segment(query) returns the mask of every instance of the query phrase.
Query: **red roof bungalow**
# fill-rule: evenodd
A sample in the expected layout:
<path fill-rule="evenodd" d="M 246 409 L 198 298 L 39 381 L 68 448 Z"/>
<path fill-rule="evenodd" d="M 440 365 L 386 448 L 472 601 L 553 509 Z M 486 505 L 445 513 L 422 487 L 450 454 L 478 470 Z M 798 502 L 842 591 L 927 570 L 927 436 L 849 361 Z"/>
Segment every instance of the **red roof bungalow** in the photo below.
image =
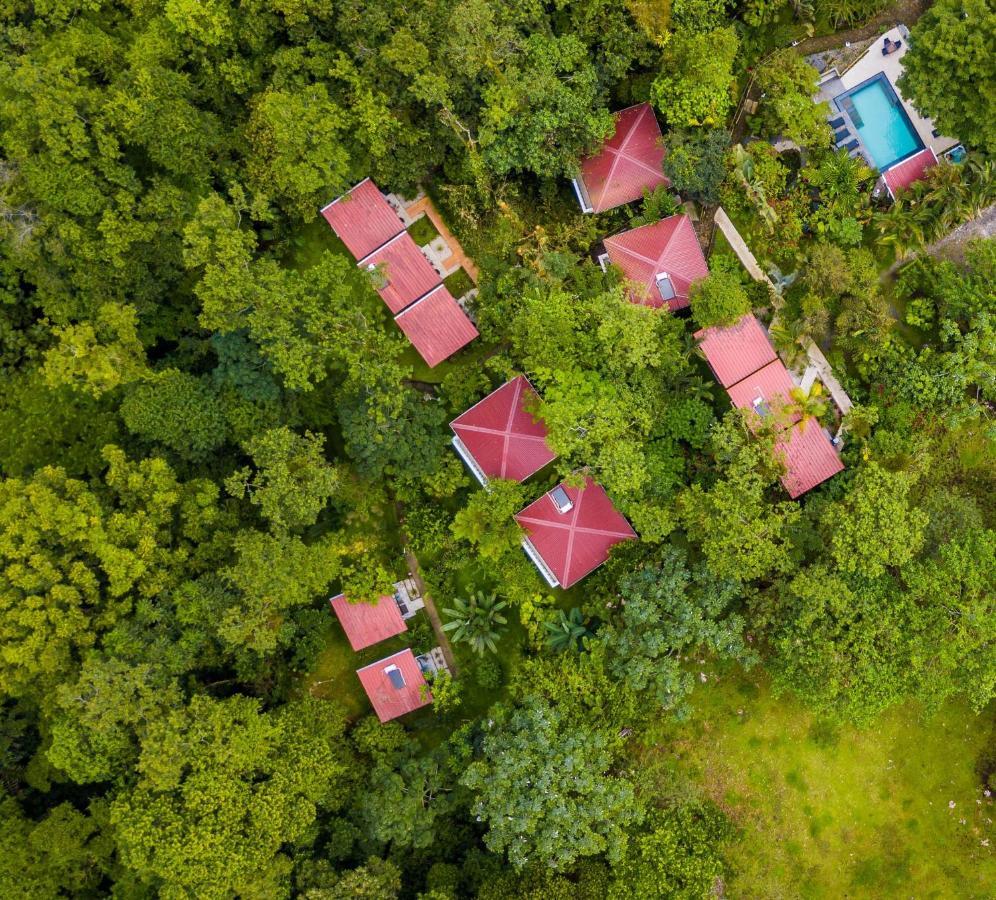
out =
<path fill-rule="evenodd" d="M 323 216 L 356 259 L 363 259 L 405 230 L 401 220 L 371 179 L 366 178 L 341 197 L 333 201 L 321 210 Z"/>
<path fill-rule="evenodd" d="M 640 199 L 644 192 L 669 183 L 662 170 L 662 164 L 665 154 L 661 141 L 661 131 L 650 103 L 642 103 L 615 113 L 615 132 L 605 142 L 597 154 L 582 161 L 580 175 L 572 181 L 582 212 L 597 213 Z"/>
<path fill-rule="evenodd" d="M 642 226 L 604 240 L 606 255 L 611 262 L 620 268 L 627 280 L 646 287 L 646 296 L 641 292 L 633 294 L 633 300 L 658 308 L 666 305 L 673 311 L 689 306 L 689 290 L 692 284 L 708 275 L 708 269 L 700 244 L 690 221 L 686 215 L 675 215 L 649 225 Z"/>
<path fill-rule="evenodd" d="M 788 438 L 776 447 L 776 453 L 783 458 L 787 472 L 780 480 L 792 499 L 797 498 L 841 471 L 844 466 L 835 448 L 821 427 L 815 422 L 792 425 Z"/>
<path fill-rule="evenodd" d="M 444 285 L 440 285 L 395 316 L 395 321 L 430 367 L 435 366 L 478 337 L 479 333 L 474 325 Z"/>
<path fill-rule="evenodd" d="M 525 376 L 519 375 L 487 396 L 450 423 L 454 433 L 453 446 L 481 484 L 486 484 L 490 478 L 496 478 L 523 481 L 554 459 L 556 455 L 546 443 L 547 430 L 542 420 L 538 420 L 526 409 L 538 399 L 535 391 Z"/>
<path fill-rule="evenodd" d="M 894 200 L 898 191 L 908 188 L 915 182 L 923 178 L 927 170 L 937 165 L 937 159 L 932 149 L 928 147 L 887 169 L 883 174 L 883 179 L 890 195 Z"/>
<path fill-rule="evenodd" d="M 382 596 L 373 604 L 362 602 L 350 602 L 341 594 L 329 600 L 332 608 L 339 620 L 353 650 L 358 651 L 408 630 L 397 603 L 393 596 Z"/>
<path fill-rule="evenodd" d="M 708 328 L 696 332 L 694 336 L 700 342 L 699 346 L 715 376 L 724 388 L 729 388 L 778 358 L 764 329 L 753 315 L 748 314 L 733 326 Z"/>
<path fill-rule="evenodd" d="M 583 488 L 579 489 L 562 484 L 545 494 L 514 516 L 515 521 L 528 532 L 522 547 L 551 587 L 569 588 L 606 561 L 611 548 L 622 541 L 636 539 L 636 534 L 628 522 L 615 508 L 602 487 L 588 477 Z"/>
<path fill-rule="evenodd" d="M 844 468 L 835 448 L 819 424 L 811 421 L 803 424 L 799 413 L 793 413 L 786 422 L 788 433 L 781 437 L 776 447 L 776 454 L 783 460 L 787 471 L 780 479 L 793 500 L 836 474 Z M 790 393 L 794 384 L 787 370 L 780 360 L 775 360 L 727 389 L 730 399 L 737 408 L 754 410 L 759 416 L 766 416 L 777 406 L 791 401 Z"/>
<path fill-rule="evenodd" d="M 410 648 L 357 670 L 357 674 L 370 700 L 379 719 L 383 723 L 428 705 L 433 701 L 422 671 Z"/>
<path fill-rule="evenodd" d="M 442 279 L 407 232 L 403 231 L 374 252 L 358 261 L 358 266 L 370 272 L 374 279 L 374 286 L 393 314 L 399 313 L 440 284 Z"/>

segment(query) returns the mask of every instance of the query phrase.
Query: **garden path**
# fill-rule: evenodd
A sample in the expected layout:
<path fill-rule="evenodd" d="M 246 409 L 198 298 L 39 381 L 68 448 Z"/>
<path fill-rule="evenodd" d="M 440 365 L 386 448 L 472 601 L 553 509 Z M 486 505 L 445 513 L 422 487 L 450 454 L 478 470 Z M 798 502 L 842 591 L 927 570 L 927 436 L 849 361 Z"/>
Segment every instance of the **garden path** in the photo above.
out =
<path fill-rule="evenodd" d="M 422 578 L 418 559 L 410 548 L 405 528 L 404 511 L 403 506 L 399 501 L 396 506 L 399 524 L 404 545 L 404 552 L 410 573 L 418 588 L 425 605 L 424 609 L 431 624 L 437 640 L 452 676 L 456 677 L 458 673 L 454 655 L 448 637 L 443 629 L 443 624 L 440 616 Z"/>

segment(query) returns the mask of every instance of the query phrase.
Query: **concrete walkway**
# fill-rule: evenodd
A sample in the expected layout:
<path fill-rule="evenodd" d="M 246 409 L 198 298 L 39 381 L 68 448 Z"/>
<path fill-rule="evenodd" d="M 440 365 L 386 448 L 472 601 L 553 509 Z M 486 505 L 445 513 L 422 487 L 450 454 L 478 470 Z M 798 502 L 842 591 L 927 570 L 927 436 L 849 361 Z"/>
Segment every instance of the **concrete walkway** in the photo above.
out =
<path fill-rule="evenodd" d="M 751 251 L 723 208 L 716 209 L 715 222 L 726 238 L 737 257 L 754 280 L 766 283 L 772 290 L 772 304 L 775 310 L 773 320 L 776 320 L 780 310 L 781 302 L 768 275 L 763 271 Z M 816 344 L 810 340 L 802 343 L 811 369 L 814 371 L 829 392 L 842 415 L 848 412 L 853 404 L 846 392 L 834 375 L 832 368 L 822 352 Z M 812 375 L 807 368 L 807 375 Z"/>

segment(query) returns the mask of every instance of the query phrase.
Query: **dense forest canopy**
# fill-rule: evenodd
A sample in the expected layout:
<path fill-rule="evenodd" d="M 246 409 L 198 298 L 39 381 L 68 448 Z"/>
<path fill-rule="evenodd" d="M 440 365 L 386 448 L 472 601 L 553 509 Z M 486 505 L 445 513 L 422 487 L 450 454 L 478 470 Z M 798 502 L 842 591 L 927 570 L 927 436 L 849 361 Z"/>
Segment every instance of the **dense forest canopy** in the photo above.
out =
<path fill-rule="evenodd" d="M 871 727 L 893 711 L 956 709 L 964 724 L 991 720 L 996 664 L 996 242 L 969 240 L 952 259 L 928 252 L 936 239 L 993 207 L 996 11 L 991 0 L 938 0 L 912 25 L 901 90 L 969 153 L 962 166 L 941 163 L 890 207 L 863 161 L 833 147 L 826 109 L 813 102 L 818 76 L 793 42 L 858 26 L 883 9 L 880 0 L 627 0 L 408 0 L 0 0 L 0 806 L 0 894 L 11 897 L 324 898 L 710 897 L 736 874 L 727 853 L 745 830 L 725 801 L 682 774 L 682 729 L 715 680 L 746 672 L 832 727 Z M 408 199 L 425 190 L 480 271 L 470 307 L 481 338 L 430 370 L 395 325 L 368 275 L 318 215 L 321 208 L 365 177 Z M 819 389 L 793 392 L 787 416 L 840 437 L 845 470 L 799 500 L 785 494 L 776 432 L 732 408 L 697 351 L 693 332 L 761 314 L 787 365 L 818 346 L 854 404 L 842 417 Z M 401 723 L 377 721 L 352 672 L 365 660 L 347 648 L 326 604 L 333 594 L 372 603 L 416 567 L 447 622 L 443 633 L 421 612 L 396 647 L 424 652 L 450 635 L 455 671 L 432 682 L 434 704 Z M 772 277 L 771 287 L 748 276 L 723 237 L 707 237 L 709 275 L 691 288 L 689 316 L 635 302 L 616 267 L 600 268 L 591 249 L 602 238 L 685 211 L 674 194 L 694 204 L 701 239 L 720 202 Z M 576 588 L 551 590 L 522 551 L 513 514 L 565 478 L 574 487 L 594 477 L 638 534 Z M 449 421 L 518 373 L 528 375 L 555 460 L 524 484 L 496 479 L 483 491 L 450 448 Z M 615 128 L 613 111 L 650 100 L 663 127 L 669 188 L 595 217 L 580 214 L 569 180 Z M 996 788 L 996 750 L 977 762 L 980 809 Z M 992 858 L 969 857 L 982 873 L 962 896 L 991 896 Z"/>

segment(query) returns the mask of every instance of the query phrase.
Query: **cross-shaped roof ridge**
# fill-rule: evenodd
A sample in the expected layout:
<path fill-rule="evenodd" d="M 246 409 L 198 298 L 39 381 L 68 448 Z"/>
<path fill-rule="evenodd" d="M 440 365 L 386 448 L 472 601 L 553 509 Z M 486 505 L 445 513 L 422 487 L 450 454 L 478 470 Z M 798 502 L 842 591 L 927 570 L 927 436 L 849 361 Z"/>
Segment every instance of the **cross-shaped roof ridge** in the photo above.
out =
<path fill-rule="evenodd" d="M 608 145 L 603 145 L 602 151 L 612 154 L 614 158 L 607 177 L 604 181 L 601 193 L 598 199 L 599 208 L 604 200 L 605 195 L 612 183 L 617 167 L 621 160 L 626 160 L 655 175 L 661 174 L 654 167 L 647 164 L 642 160 L 627 154 L 626 149 L 638 127 L 648 113 L 653 114 L 651 107 L 647 104 L 636 104 L 640 109 L 629 128 L 619 147 L 615 148 Z M 630 107 L 621 111 L 619 115 L 635 107 Z"/>
<path fill-rule="evenodd" d="M 682 223 L 680 220 L 668 236 L 666 243 L 658 257 L 654 259 L 642 254 L 623 244 L 613 245 L 617 250 L 655 266 L 655 270 L 659 270 L 662 263 L 677 235 Z M 606 241 L 614 241 L 642 228 L 648 228 L 657 226 L 671 218 L 679 217 L 683 214 L 676 214 L 672 217 L 667 217 L 656 222 L 645 225 L 606 239 Z"/>

